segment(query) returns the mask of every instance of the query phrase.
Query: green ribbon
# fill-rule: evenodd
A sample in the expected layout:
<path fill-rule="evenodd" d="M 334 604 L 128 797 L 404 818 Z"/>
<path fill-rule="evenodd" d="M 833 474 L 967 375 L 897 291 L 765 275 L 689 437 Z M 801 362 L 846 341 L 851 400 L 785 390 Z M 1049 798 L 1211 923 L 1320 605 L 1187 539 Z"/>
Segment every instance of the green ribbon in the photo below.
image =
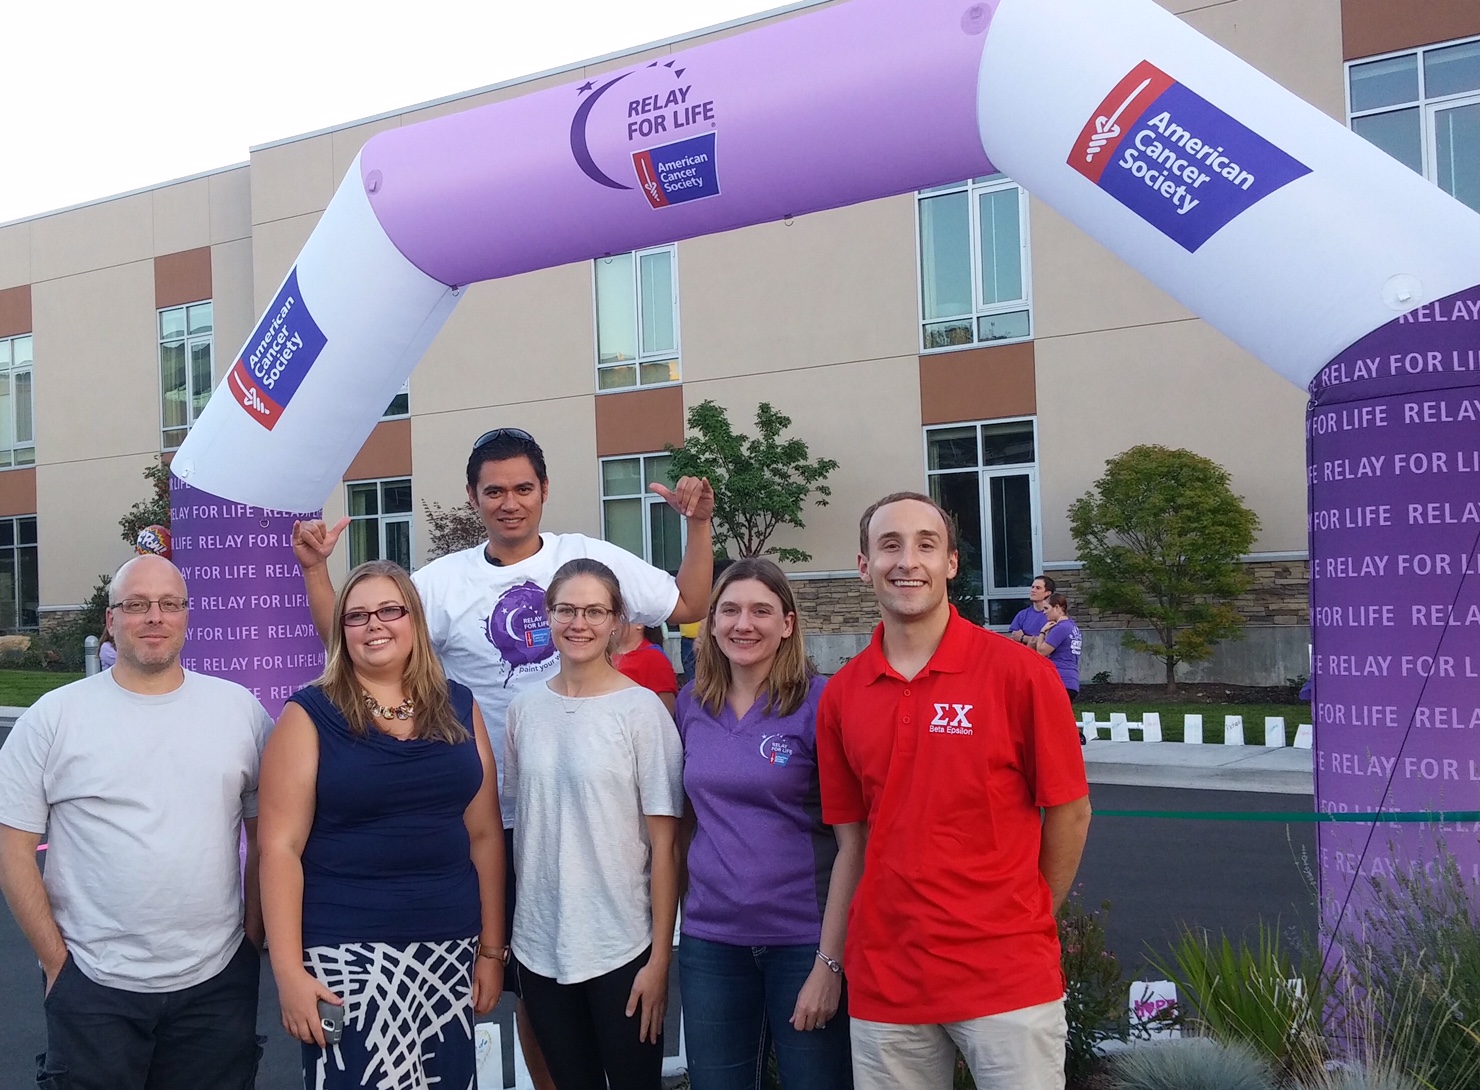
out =
<path fill-rule="evenodd" d="M 1480 811 L 1393 811 L 1358 813 L 1288 812 L 1123 810 L 1110 809 L 1094 809 L 1094 816 L 1186 820 L 1240 821 L 1292 823 L 1361 823 L 1366 824 L 1401 823 L 1480 822 Z"/>

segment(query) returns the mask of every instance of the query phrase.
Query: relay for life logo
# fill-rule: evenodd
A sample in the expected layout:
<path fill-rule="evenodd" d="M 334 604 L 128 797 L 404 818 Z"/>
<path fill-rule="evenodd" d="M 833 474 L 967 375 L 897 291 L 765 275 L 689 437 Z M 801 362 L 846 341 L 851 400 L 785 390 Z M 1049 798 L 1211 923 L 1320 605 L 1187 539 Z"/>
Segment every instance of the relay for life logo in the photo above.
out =
<path fill-rule="evenodd" d="M 1110 92 L 1083 128 L 1070 153 L 1067 164 L 1191 253 L 1231 220 L 1277 189 L 1310 172 L 1309 168 L 1148 62 L 1142 61 Z"/>
<path fill-rule="evenodd" d="M 273 429 L 312 365 L 328 342 L 307 308 L 299 290 L 295 266 L 228 375 L 227 386 L 231 395 L 252 418 L 268 430 Z"/>
<path fill-rule="evenodd" d="M 580 101 L 572 121 L 570 141 L 574 162 L 589 179 L 609 189 L 640 190 L 652 209 L 658 209 L 720 195 L 716 158 L 716 103 L 702 92 L 680 60 L 676 58 L 620 74 L 601 83 L 589 80 L 576 88 Z"/>

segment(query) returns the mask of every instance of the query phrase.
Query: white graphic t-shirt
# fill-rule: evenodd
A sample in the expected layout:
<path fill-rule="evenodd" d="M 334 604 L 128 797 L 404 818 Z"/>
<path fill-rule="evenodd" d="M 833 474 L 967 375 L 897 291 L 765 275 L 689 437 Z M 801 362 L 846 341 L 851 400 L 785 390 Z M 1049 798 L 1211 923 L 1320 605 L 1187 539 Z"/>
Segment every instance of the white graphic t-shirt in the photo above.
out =
<path fill-rule="evenodd" d="M 501 805 L 505 826 L 513 826 L 514 799 L 502 795 L 506 710 L 514 695 L 526 686 L 543 682 L 556 673 L 559 661 L 544 608 L 544 592 L 555 572 L 570 559 L 589 557 L 610 566 L 621 584 L 629 619 L 644 625 L 660 624 L 672 613 L 680 597 L 674 577 L 617 546 L 584 535 L 541 533 L 541 550 L 517 564 L 499 566 L 487 561 L 483 544 L 437 559 L 411 576 L 424 602 L 431 638 L 449 677 L 471 688 L 482 711 L 499 769 Z"/>

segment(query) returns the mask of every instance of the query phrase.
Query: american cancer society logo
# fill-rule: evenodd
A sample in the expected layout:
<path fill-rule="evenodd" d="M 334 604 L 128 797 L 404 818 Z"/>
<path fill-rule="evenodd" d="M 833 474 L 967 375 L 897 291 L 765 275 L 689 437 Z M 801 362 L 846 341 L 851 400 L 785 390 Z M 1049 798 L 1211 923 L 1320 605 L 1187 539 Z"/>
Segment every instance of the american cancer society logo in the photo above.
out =
<path fill-rule="evenodd" d="M 633 153 L 632 158 L 640 186 L 651 207 L 658 208 L 718 195 L 719 188 L 715 159 L 716 134 L 712 132 Z"/>
<path fill-rule="evenodd" d="M 268 430 L 273 429 L 312 365 L 327 343 L 327 339 L 315 322 L 299 291 L 295 266 L 230 372 L 226 381 L 231 395 L 251 417 Z"/>
<path fill-rule="evenodd" d="M 1110 92 L 1084 127 L 1072 148 L 1067 164 L 1191 253 L 1229 222 L 1268 195 L 1309 172 L 1309 168 L 1148 62 L 1142 61 Z"/>

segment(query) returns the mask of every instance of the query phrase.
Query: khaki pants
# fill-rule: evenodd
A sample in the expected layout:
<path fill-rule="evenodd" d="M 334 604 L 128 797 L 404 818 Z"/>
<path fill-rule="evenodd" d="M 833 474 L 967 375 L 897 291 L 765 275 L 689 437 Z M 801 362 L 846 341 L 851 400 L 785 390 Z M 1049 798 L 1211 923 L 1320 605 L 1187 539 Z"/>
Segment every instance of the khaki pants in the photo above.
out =
<path fill-rule="evenodd" d="M 957 1048 L 964 1055 L 979 1090 L 1063 1090 L 1067 1031 L 1063 1000 L 956 1023 L 921 1025 L 905 1025 L 867 1021 L 854 1017 L 850 1025 L 856 1090 L 950 1090 Z"/>

